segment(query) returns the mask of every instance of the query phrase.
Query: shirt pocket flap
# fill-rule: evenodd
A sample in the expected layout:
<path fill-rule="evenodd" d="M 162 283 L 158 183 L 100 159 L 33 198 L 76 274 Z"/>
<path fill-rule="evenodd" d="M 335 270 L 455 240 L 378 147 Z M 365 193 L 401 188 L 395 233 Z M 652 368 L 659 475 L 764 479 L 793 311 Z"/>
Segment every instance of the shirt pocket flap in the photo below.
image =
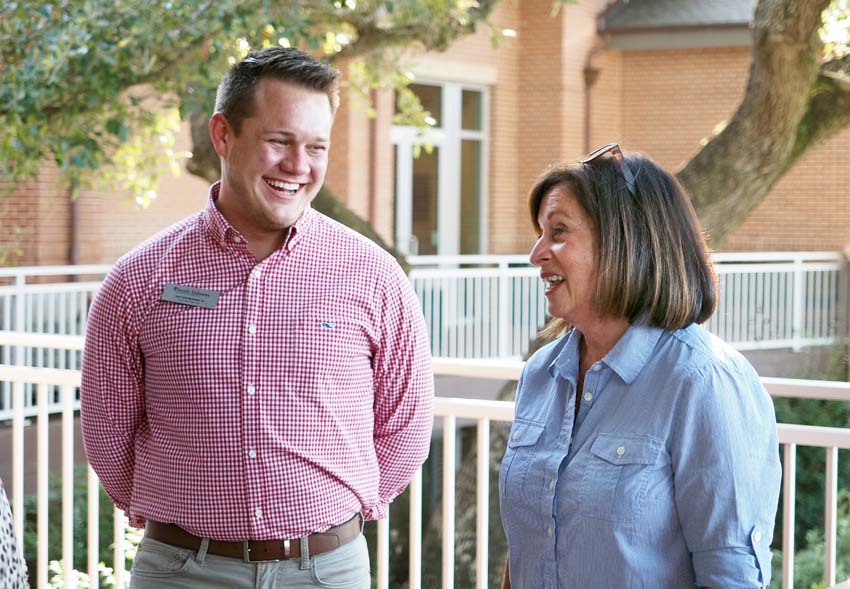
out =
<path fill-rule="evenodd" d="M 636 434 L 600 433 L 593 443 L 590 451 L 595 456 L 614 465 L 639 464 L 647 465 L 656 464 L 659 460 L 662 450 L 662 444 L 657 440 L 648 436 Z"/>
<path fill-rule="evenodd" d="M 536 444 L 544 428 L 542 424 L 518 420 L 515 420 L 513 424 L 508 442 L 508 447 L 514 448 L 515 447 L 530 446 Z"/>

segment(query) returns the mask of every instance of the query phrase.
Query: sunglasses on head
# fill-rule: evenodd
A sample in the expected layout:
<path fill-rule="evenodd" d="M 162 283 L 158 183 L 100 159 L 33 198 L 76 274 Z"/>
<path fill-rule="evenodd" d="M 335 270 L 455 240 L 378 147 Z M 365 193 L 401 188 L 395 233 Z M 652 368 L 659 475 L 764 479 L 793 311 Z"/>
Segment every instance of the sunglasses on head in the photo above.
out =
<path fill-rule="evenodd" d="M 595 160 L 610 153 L 626 183 L 628 189 L 633 198 L 636 194 L 635 183 L 635 177 L 625 160 L 621 149 L 618 144 L 612 143 L 601 147 L 593 151 L 580 161 L 581 164 L 590 164 Z"/>

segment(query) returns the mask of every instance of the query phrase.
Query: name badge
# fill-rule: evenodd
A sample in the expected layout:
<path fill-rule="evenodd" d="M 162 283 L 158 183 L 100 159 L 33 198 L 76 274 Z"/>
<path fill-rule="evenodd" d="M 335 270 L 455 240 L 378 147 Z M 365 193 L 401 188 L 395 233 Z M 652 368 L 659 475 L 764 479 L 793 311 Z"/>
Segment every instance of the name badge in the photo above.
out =
<path fill-rule="evenodd" d="M 180 285 L 172 283 L 166 283 L 160 300 L 191 306 L 214 309 L 220 296 L 220 293 L 210 290 Z"/>

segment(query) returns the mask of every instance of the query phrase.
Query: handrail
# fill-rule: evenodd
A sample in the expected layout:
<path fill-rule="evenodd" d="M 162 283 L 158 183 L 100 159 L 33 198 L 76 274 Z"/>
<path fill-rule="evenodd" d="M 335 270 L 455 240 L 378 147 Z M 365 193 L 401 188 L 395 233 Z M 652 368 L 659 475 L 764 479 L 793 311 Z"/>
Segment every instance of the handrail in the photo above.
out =
<path fill-rule="evenodd" d="M 31 276 L 49 276 L 103 274 L 107 274 L 113 266 L 110 264 L 91 264 L 89 265 L 69 265 L 47 266 L 33 266 L 11 267 L 0 268 L 0 277 Z"/>
<path fill-rule="evenodd" d="M 39 546 L 46 545 L 47 447 L 47 386 L 60 386 L 63 412 L 63 445 L 70 444 L 63 453 L 63 496 L 71 496 L 72 462 L 74 391 L 80 384 L 80 371 L 0 365 L 0 381 L 8 381 L 14 384 L 13 421 L 13 471 L 15 526 L 16 533 L 21 534 L 23 530 L 21 480 L 23 476 L 23 384 L 28 383 L 38 386 L 39 480 Z M 511 422 L 514 414 L 514 402 L 438 397 L 435 401 L 435 415 L 443 420 L 443 489 L 445 497 L 455 497 L 454 469 L 459 420 L 473 420 L 477 425 L 478 462 L 476 466 L 477 542 L 475 566 L 479 580 L 476 587 L 484 587 L 488 566 L 486 535 L 488 522 L 490 421 Z M 839 449 L 850 449 L 850 429 L 789 424 L 778 424 L 777 429 L 779 442 L 785 446 L 786 468 L 784 473 L 785 497 L 783 508 L 785 527 L 783 531 L 783 576 L 784 586 L 789 586 L 793 579 L 793 557 L 794 511 L 793 507 L 796 445 L 826 448 L 827 456 L 825 534 L 824 581 L 835 589 L 844 588 L 847 584 L 835 585 L 836 556 L 835 547 L 836 536 L 837 458 Z M 434 358 L 434 374 L 513 380 L 519 377 L 523 362 L 512 362 Z M 850 400 L 850 383 L 763 378 L 763 382 L 773 396 Z M 411 554 L 421 554 L 421 512 L 422 492 L 421 474 L 417 473 L 411 488 Z M 379 534 L 384 540 L 379 543 L 378 557 L 381 570 L 386 570 L 390 559 L 389 522 L 384 520 L 379 523 Z M 76 347 L 82 344 L 82 337 L 35 336 L 25 333 L 30 338 L 25 341 L 44 343 L 59 348 L 66 344 Z M 454 567 L 454 542 L 443 542 L 444 578 L 451 580 Z M 454 504 L 443 506 L 443 530 L 454 530 Z M 67 564 L 72 558 L 70 537 L 64 530 L 63 558 Z M 37 563 L 39 572 L 46 575 L 46 553 L 39 549 Z M 115 549 L 120 552 L 123 545 L 122 528 L 115 529 Z M 0 342 L 16 342 L 14 332 L 0 332 Z M 96 477 L 89 473 L 89 500 L 96 489 Z M 71 529 L 72 514 L 63 515 L 63 528 Z M 95 536 L 90 536 L 88 549 L 97 551 Z M 87 525 L 96 526 L 97 516 L 91 513 Z M 381 577 L 378 584 L 380 589 L 387 589 L 386 577 Z M 815 389 L 817 394 L 804 392 L 808 386 Z M 411 586 L 420 586 L 418 578 Z"/>
<path fill-rule="evenodd" d="M 78 351 L 83 350 L 85 338 L 83 336 L 35 333 L 4 330 L 0 330 L 0 345 L 33 347 L 37 347 L 49 349 L 72 350 Z"/>

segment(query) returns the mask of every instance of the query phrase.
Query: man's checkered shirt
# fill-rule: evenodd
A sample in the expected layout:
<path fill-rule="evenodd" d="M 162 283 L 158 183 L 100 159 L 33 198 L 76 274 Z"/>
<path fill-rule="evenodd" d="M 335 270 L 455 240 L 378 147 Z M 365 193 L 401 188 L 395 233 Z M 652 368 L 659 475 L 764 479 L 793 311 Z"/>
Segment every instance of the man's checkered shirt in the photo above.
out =
<path fill-rule="evenodd" d="M 82 417 L 87 456 L 109 494 L 136 526 L 148 519 L 177 524 L 197 535 L 222 540 L 290 538 L 325 530 L 361 511 L 367 519 L 381 518 L 427 456 L 432 424 L 433 384 L 427 335 L 420 307 L 404 273 L 392 258 L 368 240 L 309 208 L 291 229 L 283 247 L 258 264 L 243 238 L 214 207 L 219 185 L 212 186 L 206 209 L 152 238 L 116 262 L 91 307 L 83 364 Z M 214 309 L 160 300 L 166 283 L 212 291 L 221 294 Z"/>

